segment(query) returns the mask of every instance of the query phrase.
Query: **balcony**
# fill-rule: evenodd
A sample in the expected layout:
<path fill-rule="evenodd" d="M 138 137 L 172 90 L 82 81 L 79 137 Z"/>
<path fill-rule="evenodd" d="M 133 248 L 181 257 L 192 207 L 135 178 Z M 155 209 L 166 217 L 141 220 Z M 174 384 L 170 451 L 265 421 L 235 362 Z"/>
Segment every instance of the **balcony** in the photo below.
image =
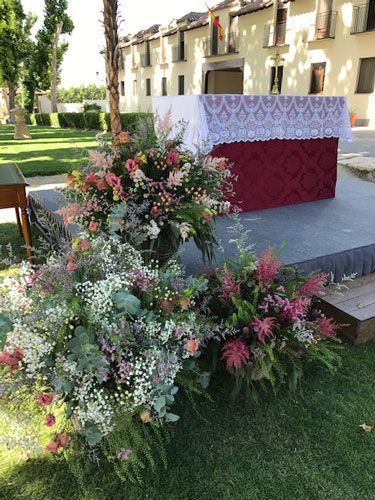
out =
<path fill-rule="evenodd" d="M 210 38 L 204 39 L 204 53 L 205 57 L 217 56 L 238 53 L 239 49 L 239 36 L 236 32 L 228 35 L 224 36 L 222 40 L 218 38 Z"/>
<path fill-rule="evenodd" d="M 369 0 L 369 3 L 364 5 L 354 6 L 353 11 L 353 17 L 351 29 L 351 34 L 355 34 L 367 32 L 375 31 L 375 1 Z"/>
<path fill-rule="evenodd" d="M 264 30 L 264 34 L 263 47 L 268 48 L 278 46 L 283 46 L 287 45 L 287 38 L 289 31 L 286 27 L 287 22 L 280 22 L 272 24 L 268 25 L 265 25 Z"/>
<path fill-rule="evenodd" d="M 184 44 L 180 44 L 172 47 L 172 62 L 177 62 L 186 61 L 187 59 L 187 46 Z"/>
<path fill-rule="evenodd" d="M 306 41 L 310 42 L 320 40 L 327 39 L 331 39 L 335 38 L 336 25 L 337 15 L 337 11 L 329 11 L 317 14 L 316 18 L 315 23 L 309 27 Z"/>
<path fill-rule="evenodd" d="M 143 67 L 147 67 L 152 66 L 151 61 L 151 54 L 146 52 L 147 53 L 141 54 L 140 59 L 140 66 Z"/>

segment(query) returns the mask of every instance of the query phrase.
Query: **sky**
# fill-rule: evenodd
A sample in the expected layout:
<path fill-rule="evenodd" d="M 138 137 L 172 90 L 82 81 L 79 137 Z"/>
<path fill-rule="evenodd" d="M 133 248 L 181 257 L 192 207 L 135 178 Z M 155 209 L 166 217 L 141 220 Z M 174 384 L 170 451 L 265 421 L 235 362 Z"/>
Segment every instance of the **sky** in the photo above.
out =
<path fill-rule="evenodd" d="M 66 38 L 69 43 L 69 48 L 63 62 L 61 78 L 61 86 L 66 87 L 90 83 L 105 84 L 104 60 L 100 52 L 104 46 L 103 28 L 101 24 L 102 12 L 102 0 L 69 0 L 68 12 L 75 25 L 72 35 Z M 174 18 L 178 18 L 191 11 L 205 12 L 206 8 L 203 0 L 120 0 L 120 10 L 123 21 L 121 25 L 121 34 L 134 33 L 155 24 L 166 24 Z M 43 22 L 43 14 L 44 0 L 21 0 L 26 12 L 31 11 L 39 17 L 34 29 L 35 32 Z M 218 2 L 206 2 L 210 5 Z"/>

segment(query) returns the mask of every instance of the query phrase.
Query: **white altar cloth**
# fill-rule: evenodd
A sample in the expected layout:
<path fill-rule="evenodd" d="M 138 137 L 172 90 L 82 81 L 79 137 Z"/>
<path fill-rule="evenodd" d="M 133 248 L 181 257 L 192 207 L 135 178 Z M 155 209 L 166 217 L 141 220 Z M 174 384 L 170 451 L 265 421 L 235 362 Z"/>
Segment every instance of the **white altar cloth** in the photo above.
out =
<path fill-rule="evenodd" d="M 187 149 L 194 150 L 199 148 L 207 152 L 212 150 L 215 145 L 243 141 L 247 142 L 256 141 L 267 141 L 273 139 L 283 139 L 287 140 L 298 139 L 313 139 L 335 137 L 348 141 L 352 141 L 352 131 L 350 126 L 349 113 L 345 97 L 321 96 L 250 95 L 230 94 L 203 94 L 199 95 L 173 96 L 153 97 L 153 111 L 156 116 L 162 118 L 169 112 L 173 126 L 183 120 L 186 126 L 184 138 L 184 143 Z"/>

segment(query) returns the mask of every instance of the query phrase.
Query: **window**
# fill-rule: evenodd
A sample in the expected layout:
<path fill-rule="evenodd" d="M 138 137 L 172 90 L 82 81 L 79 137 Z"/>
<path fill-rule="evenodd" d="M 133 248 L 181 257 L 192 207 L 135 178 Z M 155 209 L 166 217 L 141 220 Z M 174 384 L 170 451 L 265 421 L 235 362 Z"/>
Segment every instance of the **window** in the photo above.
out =
<path fill-rule="evenodd" d="M 184 61 L 185 59 L 185 32 L 183 31 L 179 31 L 179 56 L 178 60 L 180 61 Z"/>
<path fill-rule="evenodd" d="M 319 94 L 323 93 L 325 74 L 326 62 L 320 63 L 315 63 L 311 65 L 311 77 L 309 94 Z"/>
<path fill-rule="evenodd" d="M 136 95 L 137 93 L 137 80 L 133 80 L 133 95 Z"/>
<path fill-rule="evenodd" d="M 375 57 L 370 58 L 363 58 L 359 60 L 359 72 L 356 93 L 374 93 L 375 75 Z"/>
<path fill-rule="evenodd" d="M 167 79 L 166 77 L 162 77 L 162 94 L 163 96 L 167 96 Z"/>
<path fill-rule="evenodd" d="M 121 96 L 125 96 L 125 83 L 126 82 L 122 81 L 120 83 L 120 90 Z"/>
<path fill-rule="evenodd" d="M 218 54 L 219 44 L 219 31 L 217 26 L 215 25 L 217 24 L 212 23 L 212 29 L 211 48 L 211 55 L 216 55 Z M 217 20 L 218 21 L 219 21 L 219 17 L 217 16 L 215 16 Z"/>
<path fill-rule="evenodd" d="M 178 95 L 184 95 L 185 91 L 184 86 L 185 88 L 184 81 L 184 75 L 179 75 L 178 78 Z"/>
<path fill-rule="evenodd" d="M 286 41 L 286 35 L 287 13 L 287 8 L 280 6 L 279 6 L 277 10 L 276 26 L 275 35 L 275 44 L 278 45 L 284 45 Z"/>
<path fill-rule="evenodd" d="M 278 74 L 277 72 L 278 80 L 278 90 L 280 94 L 281 92 L 282 83 L 283 71 L 283 66 L 278 66 Z M 271 69 L 270 91 L 271 92 L 272 90 L 272 88 L 275 82 L 275 66 L 272 66 Z"/>
<path fill-rule="evenodd" d="M 238 36 L 238 16 L 234 17 L 231 16 L 230 19 L 229 37 L 228 46 L 228 51 L 229 53 L 233 53 L 237 52 Z"/>
<path fill-rule="evenodd" d="M 146 80 L 146 96 L 151 96 L 151 80 L 152 79 L 148 78 Z"/>

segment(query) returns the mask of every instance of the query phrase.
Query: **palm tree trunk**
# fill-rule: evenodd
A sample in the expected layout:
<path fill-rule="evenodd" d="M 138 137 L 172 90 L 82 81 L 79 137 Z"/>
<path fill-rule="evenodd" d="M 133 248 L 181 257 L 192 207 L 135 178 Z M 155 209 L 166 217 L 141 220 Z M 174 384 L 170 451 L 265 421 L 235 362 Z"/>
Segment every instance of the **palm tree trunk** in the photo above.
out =
<path fill-rule="evenodd" d="M 112 133 L 116 134 L 120 132 L 121 128 L 119 104 L 119 82 L 118 78 L 119 68 L 119 51 L 118 47 L 119 43 L 118 32 L 118 0 L 103 0 L 104 8 L 104 23 L 106 46 L 106 53 L 107 88 L 109 95 L 109 103 L 111 118 L 111 129 Z"/>
<path fill-rule="evenodd" d="M 12 111 L 15 107 L 15 100 L 17 89 L 17 85 L 9 82 L 8 87 L 8 97 L 9 115 L 9 119 L 10 123 L 15 123 L 15 116 L 13 112 Z"/>

